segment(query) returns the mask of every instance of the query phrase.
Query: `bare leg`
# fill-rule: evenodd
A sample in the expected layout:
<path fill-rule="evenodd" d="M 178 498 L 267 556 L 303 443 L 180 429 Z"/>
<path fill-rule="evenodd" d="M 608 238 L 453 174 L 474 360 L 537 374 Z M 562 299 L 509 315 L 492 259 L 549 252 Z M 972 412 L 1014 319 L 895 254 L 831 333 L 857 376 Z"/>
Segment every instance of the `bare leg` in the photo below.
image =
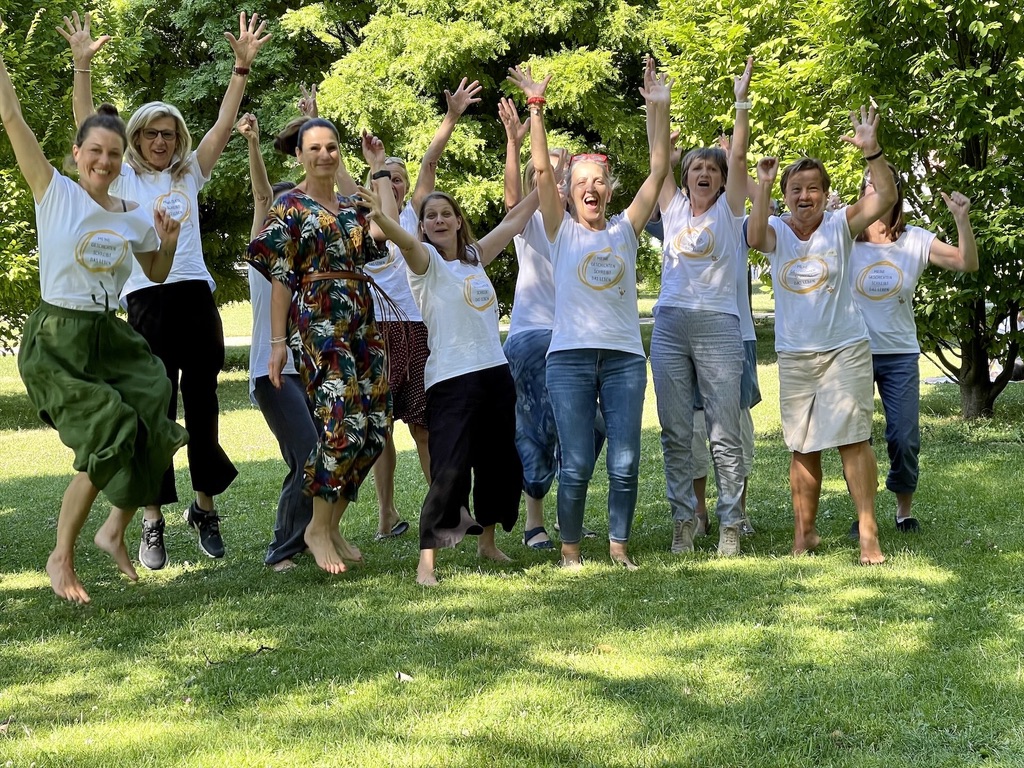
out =
<path fill-rule="evenodd" d="M 860 547 L 860 563 L 866 565 L 883 563 L 885 559 L 880 548 L 875 510 L 875 503 L 877 491 L 877 465 L 874 453 L 867 441 L 839 447 L 848 487 L 858 515 L 858 524 Z"/>
<path fill-rule="evenodd" d="M 100 490 L 94 486 L 85 472 L 78 472 L 71 481 L 63 497 L 57 525 L 57 537 L 56 544 L 47 561 L 46 570 L 50 578 L 53 591 L 61 598 L 78 603 L 89 603 L 90 598 L 78 578 L 74 568 L 74 556 L 75 544 L 93 503 Z"/>
<path fill-rule="evenodd" d="M 409 424 L 410 433 L 416 445 L 416 448 L 422 472 L 426 480 L 428 487 L 431 481 L 430 468 L 430 459 L 428 442 L 429 432 L 425 426 Z"/>
<path fill-rule="evenodd" d="M 359 549 L 343 538 L 340 529 L 341 519 L 350 502 L 346 499 L 342 499 L 332 504 L 331 529 L 331 538 L 336 551 L 344 563 L 363 564 L 363 557 Z"/>
<path fill-rule="evenodd" d="M 816 516 L 818 509 L 822 480 L 820 451 L 805 454 L 793 452 L 791 457 L 790 480 L 794 510 L 795 524 L 793 554 L 801 554 L 815 549 L 821 542 L 816 530 Z"/>
<path fill-rule="evenodd" d="M 149 521 L 157 521 L 163 519 L 162 508 L 158 505 L 146 505 L 143 510 L 143 519 Z"/>
<path fill-rule="evenodd" d="M 899 522 L 913 516 L 912 509 L 913 493 L 897 493 L 897 507 L 896 518 Z"/>
<path fill-rule="evenodd" d="M 436 549 L 421 549 L 417 572 L 417 583 L 424 586 L 434 586 L 439 584 L 435 574 L 435 563 Z"/>
<path fill-rule="evenodd" d="M 532 497 L 524 493 L 526 502 L 526 514 L 525 531 L 530 531 L 535 529 L 544 527 L 544 500 Z M 536 534 L 528 540 L 524 540 L 524 544 L 531 546 L 540 544 L 551 541 L 546 533 L 541 532 Z"/>
<path fill-rule="evenodd" d="M 693 487 L 697 502 L 695 513 L 697 524 L 694 536 L 706 536 L 708 531 L 708 512 L 706 499 L 707 475 L 693 480 Z"/>
<path fill-rule="evenodd" d="M 579 543 L 570 544 L 563 542 L 561 546 L 561 557 L 558 563 L 559 566 L 574 569 L 581 567 L 583 564 L 583 560 Z"/>
<path fill-rule="evenodd" d="M 124 542 L 125 532 L 136 511 L 116 507 L 112 507 L 107 519 L 94 536 L 94 544 L 100 549 L 108 553 L 112 558 L 120 571 L 133 581 L 138 581 L 138 575 L 134 567 Z"/>
<path fill-rule="evenodd" d="M 345 565 L 335 547 L 335 543 L 332 537 L 332 529 L 337 530 L 333 522 L 333 504 L 322 497 L 313 498 L 313 516 L 304 533 L 304 540 L 319 567 L 331 574 L 336 574 L 346 571 Z"/>
<path fill-rule="evenodd" d="M 394 503 L 394 482 L 397 463 L 397 455 L 392 434 L 389 434 L 382 452 L 374 464 L 372 471 L 378 502 L 378 512 L 379 518 L 378 533 L 384 536 L 389 535 L 399 521 L 400 517 Z"/>
<path fill-rule="evenodd" d="M 497 547 L 495 539 L 495 524 L 484 527 L 483 531 L 478 540 L 478 556 L 484 558 L 500 562 L 511 562 L 511 558 L 506 555 Z"/>
<path fill-rule="evenodd" d="M 628 554 L 628 546 L 626 542 L 622 542 L 610 541 L 610 555 L 612 562 L 623 566 L 628 570 L 633 571 L 639 568 L 630 558 Z"/>
<path fill-rule="evenodd" d="M 215 506 L 214 497 L 203 492 L 197 491 L 196 494 L 196 502 L 199 509 L 206 512 L 215 512 Z"/>

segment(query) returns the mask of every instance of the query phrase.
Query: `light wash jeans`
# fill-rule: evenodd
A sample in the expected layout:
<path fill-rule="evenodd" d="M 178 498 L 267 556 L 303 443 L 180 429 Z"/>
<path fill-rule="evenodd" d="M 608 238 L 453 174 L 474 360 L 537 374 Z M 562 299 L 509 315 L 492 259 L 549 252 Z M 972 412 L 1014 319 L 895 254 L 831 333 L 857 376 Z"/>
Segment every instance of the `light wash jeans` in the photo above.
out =
<path fill-rule="evenodd" d="M 609 539 L 616 542 L 628 542 L 636 506 L 640 458 L 642 414 L 646 385 L 646 361 L 642 356 L 618 351 L 595 349 L 577 349 L 552 352 L 547 358 L 547 386 L 556 422 L 561 453 L 557 504 L 560 538 L 564 543 L 573 544 L 580 541 L 588 486 L 596 462 L 595 423 L 598 407 L 603 416 L 607 433 L 606 462 L 609 480 L 608 505 Z"/>
<path fill-rule="evenodd" d="M 556 426 L 546 383 L 546 357 L 552 334 L 550 330 L 524 331 L 508 337 L 503 348 L 515 384 L 516 394 L 516 445 L 523 467 L 525 493 L 535 499 L 543 499 L 550 489 L 556 474 L 558 443 Z"/>
<path fill-rule="evenodd" d="M 718 491 L 717 515 L 721 527 L 739 526 L 742 516 L 740 504 L 743 489 L 741 411 L 741 383 L 745 354 L 738 317 L 724 313 L 660 306 L 656 312 L 651 344 L 651 359 L 662 438 L 668 500 L 674 520 L 688 521 L 694 517 L 697 501 L 693 490 L 694 458 L 692 450 L 694 389 L 698 384 L 702 396 Z"/>

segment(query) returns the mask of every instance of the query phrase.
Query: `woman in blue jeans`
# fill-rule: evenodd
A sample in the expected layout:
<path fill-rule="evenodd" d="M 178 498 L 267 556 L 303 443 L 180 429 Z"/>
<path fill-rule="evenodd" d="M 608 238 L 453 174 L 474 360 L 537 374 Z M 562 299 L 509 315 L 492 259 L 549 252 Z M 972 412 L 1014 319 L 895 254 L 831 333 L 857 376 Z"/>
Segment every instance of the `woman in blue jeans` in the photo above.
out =
<path fill-rule="evenodd" d="M 558 491 L 558 518 L 562 542 L 560 566 L 582 565 L 580 545 L 587 489 L 596 461 L 593 425 L 598 406 L 606 422 L 610 554 L 613 561 L 634 570 L 627 548 L 637 497 L 643 403 L 646 386 L 646 362 L 639 331 L 636 284 L 637 239 L 653 212 L 659 191 L 669 171 L 669 127 L 670 81 L 656 74 L 652 59 L 647 61 L 642 92 L 652 126 L 651 172 L 626 210 L 608 220 L 605 213 L 614 188 L 606 156 L 583 155 L 572 158 L 568 186 L 569 213 L 561 202 L 547 144 L 543 115 L 548 78 L 535 83 L 529 68 L 510 70 L 510 80 L 524 91 L 530 111 L 531 153 L 556 286 L 554 324 L 548 355 L 546 381 L 555 419 L 562 459 Z"/>
<path fill-rule="evenodd" d="M 947 244 L 925 229 L 906 225 L 904 220 L 902 182 L 896 169 L 890 164 L 889 169 L 895 179 L 897 200 L 890 213 L 867 228 L 853 245 L 849 272 L 855 300 L 868 328 L 874 378 L 886 417 L 885 435 L 890 463 L 886 486 L 897 498 L 895 517 L 896 529 L 902 532 L 916 531 L 920 525 L 912 513 L 912 499 L 918 483 L 919 427 L 919 348 L 912 304 L 917 281 L 929 264 L 957 272 L 972 272 L 978 269 L 978 251 L 969 217 L 970 199 L 958 192 L 941 194 L 957 228 L 958 246 Z M 876 194 L 869 169 L 864 175 L 861 187 L 861 198 Z"/>
<path fill-rule="evenodd" d="M 744 481 L 743 473 L 740 387 L 744 357 L 737 293 L 737 275 L 746 263 L 742 225 L 748 180 L 746 157 L 749 133 L 749 86 L 753 59 L 748 59 L 744 73 L 734 81 L 736 117 L 731 153 L 718 148 L 697 148 L 687 153 L 682 162 L 681 190 L 669 176 L 660 192 L 659 203 L 664 224 L 662 286 L 654 311 L 655 323 L 651 341 L 651 361 L 662 433 L 667 491 L 673 519 L 672 553 L 692 551 L 698 501 L 693 491 L 694 459 L 692 450 L 694 389 L 700 385 L 719 494 L 717 509 L 720 525 L 719 554 L 738 555 Z"/>

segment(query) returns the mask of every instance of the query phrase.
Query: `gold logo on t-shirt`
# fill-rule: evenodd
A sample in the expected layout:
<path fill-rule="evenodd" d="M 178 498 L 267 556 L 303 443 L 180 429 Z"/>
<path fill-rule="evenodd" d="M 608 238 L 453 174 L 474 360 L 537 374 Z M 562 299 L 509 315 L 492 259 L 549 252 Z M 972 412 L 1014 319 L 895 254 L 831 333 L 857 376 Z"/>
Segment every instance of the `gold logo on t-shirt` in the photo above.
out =
<path fill-rule="evenodd" d="M 865 267 L 859 274 L 856 281 L 856 290 L 870 300 L 879 301 L 887 299 L 899 294 L 903 287 L 904 277 L 902 272 L 896 264 L 887 260 L 883 260 Z"/>
<path fill-rule="evenodd" d="M 155 202 L 155 207 L 159 207 L 181 223 L 187 222 L 191 214 L 191 205 L 188 196 L 181 190 L 172 189 L 171 191 L 158 197 Z"/>
<path fill-rule="evenodd" d="M 709 228 L 703 227 L 696 228 L 686 227 L 673 240 L 673 246 L 677 253 L 688 258 L 695 259 L 712 257 L 713 260 L 718 260 L 712 256 L 716 242 L 713 233 Z"/>
<path fill-rule="evenodd" d="M 496 296 L 492 285 L 486 275 L 468 275 L 464 280 L 464 297 L 467 304 L 474 309 L 481 312 L 486 311 L 496 303 Z"/>
<path fill-rule="evenodd" d="M 782 268 L 779 281 L 786 290 L 799 294 L 805 294 L 810 293 L 826 285 L 829 279 L 829 267 L 824 257 L 818 256 L 808 256 L 795 259 L 785 264 Z"/>
<path fill-rule="evenodd" d="M 579 264 L 578 271 L 578 277 L 586 285 L 595 290 L 606 290 L 615 286 L 621 281 L 626 272 L 626 267 L 623 259 L 608 247 L 599 251 L 588 253 Z"/>
<path fill-rule="evenodd" d="M 119 233 L 109 230 L 98 230 L 85 233 L 78 241 L 75 248 L 75 261 L 91 273 L 113 273 L 124 261 L 130 252 L 129 242 Z"/>

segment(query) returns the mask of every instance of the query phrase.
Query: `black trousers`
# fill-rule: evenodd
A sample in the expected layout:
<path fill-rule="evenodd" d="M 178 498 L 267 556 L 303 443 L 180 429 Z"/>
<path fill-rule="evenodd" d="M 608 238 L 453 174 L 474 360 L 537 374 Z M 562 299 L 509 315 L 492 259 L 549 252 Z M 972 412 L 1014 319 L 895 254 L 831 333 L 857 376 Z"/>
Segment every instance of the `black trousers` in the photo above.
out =
<path fill-rule="evenodd" d="M 472 487 L 474 517 L 481 526 L 500 524 L 506 531 L 511 531 L 518 520 L 522 481 L 522 467 L 515 443 L 515 386 L 507 364 L 462 375 L 435 384 L 427 390 L 426 414 L 429 438 L 431 485 L 420 514 L 420 549 L 435 549 L 451 537 L 444 531 L 459 526 L 462 507 L 468 507 L 470 491 Z"/>
<path fill-rule="evenodd" d="M 239 473 L 219 444 L 217 378 L 224 364 L 225 353 L 223 327 L 208 284 L 201 279 L 147 287 L 134 292 L 127 297 L 129 322 L 148 342 L 153 352 L 163 363 L 172 387 L 168 416 L 176 420 L 179 391 L 182 399 L 186 429 L 189 433 L 188 456 L 193 490 L 212 496 L 222 493 Z M 178 501 L 172 465 L 164 475 L 159 496 L 153 503 L 163 506 Z"/>

